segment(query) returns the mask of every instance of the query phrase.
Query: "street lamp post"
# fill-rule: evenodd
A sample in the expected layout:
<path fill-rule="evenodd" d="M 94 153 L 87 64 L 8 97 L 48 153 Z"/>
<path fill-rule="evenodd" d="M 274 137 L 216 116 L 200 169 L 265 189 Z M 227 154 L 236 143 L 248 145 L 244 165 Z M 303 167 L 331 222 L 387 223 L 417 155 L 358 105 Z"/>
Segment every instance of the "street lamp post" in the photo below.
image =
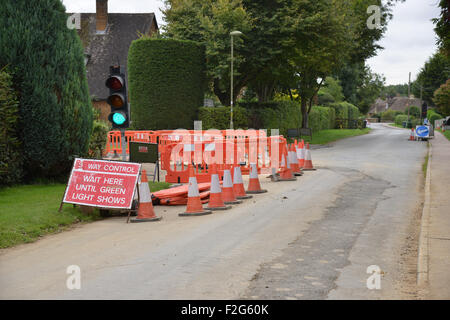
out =
<path fill-rule="evenodd" d="M 241 36 L 242 34 L 242 32 L 238 31 L 232 31 L 231 33 L 230 31 L 231 41 L 231 88 L 230 86 L 231 92 L 231 98 L 230 122 L 230 129 L 234 129 L 233 118 L 233 103 L 234 105 L 233 98 L 233 65 L 234 59 L 233 44 L 234 36 Z"/>

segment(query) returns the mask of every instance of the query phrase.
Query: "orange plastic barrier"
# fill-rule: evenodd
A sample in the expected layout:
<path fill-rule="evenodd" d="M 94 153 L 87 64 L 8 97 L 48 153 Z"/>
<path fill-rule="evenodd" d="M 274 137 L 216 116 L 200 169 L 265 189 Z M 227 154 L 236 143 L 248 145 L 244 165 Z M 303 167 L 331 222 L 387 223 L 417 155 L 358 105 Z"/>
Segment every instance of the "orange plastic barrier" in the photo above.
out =
<path fill-rule="evenodd" d="M 240 164 L 242 173 L 249 175 L 251 162 L 257 164 L 258 173 L 270 173 L 272 167 L 279 168 L 282 151 L 287 153 L 286 140 L 282 137 L 270 137 L 266 138 L 252 138 L 206 141 L 199 141 L 191 143 L 185 143 L 188 141 L 174 142 L 159 146 L 162 148 L 161 157 L 161 169 L 166 171 L 166 182 L 175 183 L 187 183 L 189 178 L 188 165 L 191 164 L 195 167 L 195 174 L 198 182 L 208 182 L 211 178 L 210 165 L 214 163 L 217 165 L 217 170 L 220 177 L 223 177 L 223 171 L 226 165 L 235 164 Z"/>
<path fill-rule="evenodd" d="M 192 164 L 195 169 L 195 175 L 199 183 L 211 182 L 210 164 L 216 163 L 219 177 L 223 177 L 223 172 L 225 165 L 240 164 L 242 174 L 247 176 L 250 172 L 250 163 L 257 163 L 258 173 L 270 173 L 272 167 L 279 169 L 282 153 L 287 154 L 287 143 L 285 138 L 281 136 L 275 136 L 267 137 L 266 132 L 262 130 L 209 130 L 205 131 L 193 130 L 160 130 L 158 131 L 125 131 L 125 137 L 127 144 L 131 141 L 158 143 L 161 162 L 160 169 L 166 171 L 166 182 L 175 183 L 187 183 L 189 179 L 188 165 Z M 111 131 L 108 135 L 108 141 L 105 153 L 122 153 L 121 135 L 120 131 Z M 128 153 L 128 146 L 126 152 Z"/>

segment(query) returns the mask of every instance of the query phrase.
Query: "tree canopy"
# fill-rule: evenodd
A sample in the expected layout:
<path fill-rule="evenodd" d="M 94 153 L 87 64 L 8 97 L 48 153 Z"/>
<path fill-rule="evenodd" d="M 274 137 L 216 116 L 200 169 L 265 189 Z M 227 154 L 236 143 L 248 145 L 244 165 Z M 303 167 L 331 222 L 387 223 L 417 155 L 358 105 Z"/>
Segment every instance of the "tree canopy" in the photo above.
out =
<path fill-rule="evenodd" d="M 67 14 L 60 0 L 3 0 L 0 12 L 0 66 L 8 65 L 14 73 L 13 81 L 19 93 L 19 137 L 22 142 L 25 174 L 31 178 L 56 176 L 69 172 L 74 156 L 82 156 L 87 154 L 92 125 L 92 107 L 89 95 L 84 62 L 84 54 L 81 42 L 76 31 L 67 29 Z"/>
<path fill-rule="evenodd" d="M 287 91 L 294 89 L 298 91 L 298 100 L 302 103 L 303 127 L 308 125 L 308 114 L 319 90 L 328 76 L 333 76 L 342 83 L 344 98 L 352 97 L 355 104 L 362 95 L 370 91 L 370 97 L 374 100 L 372 93 L 382 79 L 367 71 L 365 61 L 376 54 L 381 48 L 377 42 L 382 38 L 391 15 L 391 6 L 398 1 L 364 0 L 263 0 L 259 1 L 245 0 L 166 0 L 163 12 L 167 23 L 164 27 L 163 37 L 198 41 L 204 43 L 206 47 L 207 67 L 210 92 L 214 93 L 225 106 L 230 102 L 230 31 L 240 30 L 245 35 L 235 38 L 234 100 L 244 87 L 255 93 L 261 103 L 272 99 L 276 91 Z M 370 17 L 367 8 L 373 4 L 380 8 L 381 20 L 377 27 L 368 27 L 367 22 Z"/>

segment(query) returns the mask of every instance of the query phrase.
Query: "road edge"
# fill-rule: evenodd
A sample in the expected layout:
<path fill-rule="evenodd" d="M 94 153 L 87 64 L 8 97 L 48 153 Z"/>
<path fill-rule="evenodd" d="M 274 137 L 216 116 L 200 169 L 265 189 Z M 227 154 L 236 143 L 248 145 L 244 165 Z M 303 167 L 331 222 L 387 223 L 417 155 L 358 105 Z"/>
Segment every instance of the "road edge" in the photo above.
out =
<path fill-rule="evenodd" d="M 419 241 L 417 269 L 417 284 L 419 293 L 423 293 L 423 291 L 426 287 L 428 283 L 429 267 L 428 269 L 429 259 L 428 240 L 429 224 L 431 205 L 431 172 L 432 150 L 432 144 L 430 141 L 428 152 L 428 160 L 426 177 L 425 186 L 425 196 L 421 220 L 420 232 Z"/>

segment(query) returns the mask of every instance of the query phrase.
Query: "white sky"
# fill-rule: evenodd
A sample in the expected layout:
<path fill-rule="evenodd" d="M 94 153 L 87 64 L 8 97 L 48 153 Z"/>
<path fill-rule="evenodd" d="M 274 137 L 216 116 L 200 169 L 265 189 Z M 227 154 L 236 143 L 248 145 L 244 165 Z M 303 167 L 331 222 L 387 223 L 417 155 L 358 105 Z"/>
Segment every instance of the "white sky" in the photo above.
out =
<path fill-rule="evenodd" d="M 397 4 L 394 8 L 393 13 L 393 18 L 388 25 L 388 29 L 380 43 L 385 49 L 379 52 L 377 56 L 369 60 L 368 64 L 374 72 L 384 74 L 386 78 L 386 84 L 402 84 L 408 82 L 409 71 L 411 74 L 411 80 L 414 81 L 421 68 L 425 62 L 436 50 L 436 36 L 434 32 L 434 26 L 430 19 L 438 17 L 440 12 L 437 5 L 440 0 L 406 0 L 406 2 Z"/>
<path fill-rule="evenodd" d="M 397 4 L 393 11 L 394 17 L 389 24 L 385 37 L 379 42 L 385 49 L 379 52 L 377 56 L 367 62 L 374 72 L 382 74 L 386 77 L 386 84 L 400 84 L 408 82 L 408 73 L 412 71 L 412 79 L 413 81 L 426 60 L 435 52 L 436 48 L 435 41 L 434 26 L 430 20 L 439 16 L 439 10 L 437 5 L 440 0 L 406 0 L 406 2 Z M 108 4 L 109 12 L 116 13 L 137 13 L 154 12 L 159 26 L 163 25 L 163 16 L 159 9 L 163 7 L 163 0 L 109 0 Z M 62 0 L 68 12 L 95 12 L 95 0 Z"/>

